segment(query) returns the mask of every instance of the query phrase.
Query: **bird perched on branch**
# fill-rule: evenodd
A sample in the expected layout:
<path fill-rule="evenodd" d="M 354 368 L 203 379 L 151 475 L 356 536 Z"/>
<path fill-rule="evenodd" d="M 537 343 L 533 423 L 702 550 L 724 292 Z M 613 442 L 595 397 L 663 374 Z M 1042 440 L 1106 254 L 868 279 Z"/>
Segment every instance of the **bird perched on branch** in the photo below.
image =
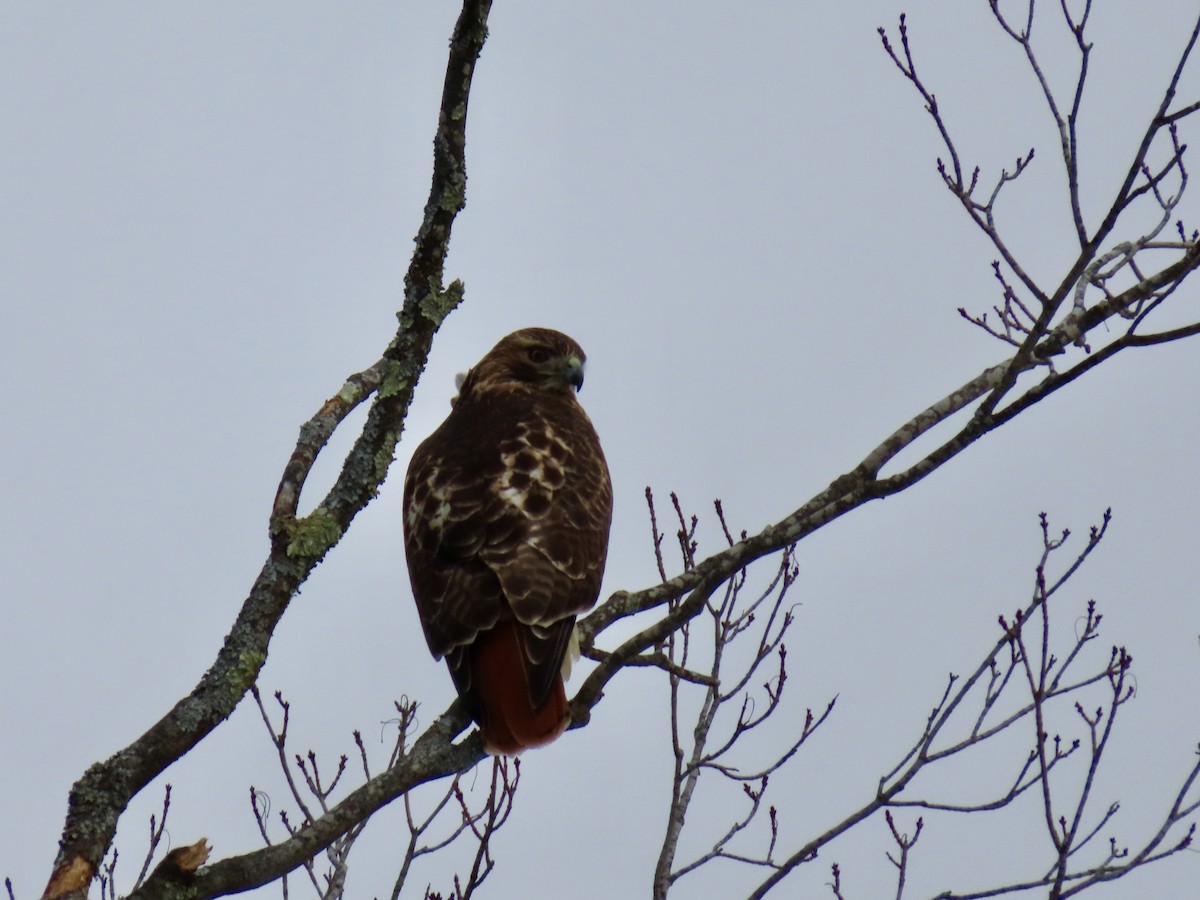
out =
<path fill-rule="evenodd" d="M 568 709 L 563 680 L 573 658 L 575 616 L 590 609 L 598 598 L 605 563 L 612 508 L 612 490 L 607 466 L 594 428 L 575 396 L 583 383 L 585 353 L 575 341 L 558 331 L 533 327 L 507 335 L 466 374 L 448 418 L 417 449 L 408 470 L 404 492 L 404 525 L 407 559 L 412 588 L 428 645 L 435 658 L 445 658 L 458 692 L 467 700 L 489 753 L 510 755 L 551 742 L 567 727 Z"/>

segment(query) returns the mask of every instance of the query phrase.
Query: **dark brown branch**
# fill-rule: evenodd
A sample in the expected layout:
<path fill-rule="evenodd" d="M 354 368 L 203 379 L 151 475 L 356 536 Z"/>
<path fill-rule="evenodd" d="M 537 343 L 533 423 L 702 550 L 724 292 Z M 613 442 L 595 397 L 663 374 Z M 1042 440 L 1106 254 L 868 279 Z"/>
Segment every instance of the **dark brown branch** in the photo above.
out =
<path fill-rule="evenodd" d="M 429 727 L 399 764 L 358 788 L 324 814 L 296 829 L 295 834 L 278 844 L 218 861 L 204 868 L 184 890 L 161 883 L 152 876 L 142 888 L 130 894 L 127 900 L 196 900 L 240 892 L 269 883 L 298 867 L 387 804 L 416 787 L 466 769 L 483 758 L 481 741 L 475 736 L 457 745 L 450 742 L 470 721 L 457 702 Z"/>
<path fill-rule="evenodd" d="M 321 439 L 314 428 L 302 435 L 300 445 L 285 469 L 271 529 L 272 549 L 214 663 L 193 690 L 147 732 L 107 760 L 93 765 L 72 788 L 60 848 L 43 898 L 84 900 L 89 884 L 114 837 L 118 819 L 131 799 L 171 763 L 181 757 L 230 715 L 255 680 L 265 660 L 272 632 L 295 592 L 360 511 L 373 498 L 388 469 L 418 377 L 423 369 L 434 333 L 461 296 L 461 286 L 442 289 L 443 267 L 454 218 L 465 202 L 465 134 L 467 102 L 475 63 L 484 42 L 490 0 L 466 0 L 453 34 L 434 149 L 434 169 L 430 194 L 405 282 L 405 298 L 396 335 L 383 357 L 388 364 L 363 430 L 328 496 L 304 520 L 290 517 L 311 453 L 305 446 Z M 316 418 L 337 417 L 354 396 L 331 408 L 328 402 Z M 369 390 L 373 369 L 351 393 Z M 217 882 L 229 888 L 233 881 Z"/>

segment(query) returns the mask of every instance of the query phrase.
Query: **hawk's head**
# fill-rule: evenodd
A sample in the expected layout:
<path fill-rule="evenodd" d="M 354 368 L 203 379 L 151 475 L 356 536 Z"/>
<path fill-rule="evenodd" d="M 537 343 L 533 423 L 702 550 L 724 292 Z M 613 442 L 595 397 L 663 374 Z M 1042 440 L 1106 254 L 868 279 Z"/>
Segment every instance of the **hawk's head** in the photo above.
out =
<path fill-rule="evenodd" d="M 542 328 L 527 328 L 512 333 L 504 338 L 472 368 L 462 386 L 463 393 L 505 389 L 531 389 L 570 393 L 582 387 L 586 357 L 583 350 L 574 340 L 558 331 Z"/>

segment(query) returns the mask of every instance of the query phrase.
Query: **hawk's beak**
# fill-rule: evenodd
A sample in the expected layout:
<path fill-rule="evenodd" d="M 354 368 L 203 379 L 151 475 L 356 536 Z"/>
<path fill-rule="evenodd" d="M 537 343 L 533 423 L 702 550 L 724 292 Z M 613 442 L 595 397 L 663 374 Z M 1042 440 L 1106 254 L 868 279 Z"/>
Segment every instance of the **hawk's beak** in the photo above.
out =
<path fill-rule="evenodd" d="M 567 358 L 564 362 L 563 376 L 568 383 L 574 386 L 577 391 L 581 390 L 584 382 L 584 373 L 585 363 L 577 357 L 572 356 Z"/>

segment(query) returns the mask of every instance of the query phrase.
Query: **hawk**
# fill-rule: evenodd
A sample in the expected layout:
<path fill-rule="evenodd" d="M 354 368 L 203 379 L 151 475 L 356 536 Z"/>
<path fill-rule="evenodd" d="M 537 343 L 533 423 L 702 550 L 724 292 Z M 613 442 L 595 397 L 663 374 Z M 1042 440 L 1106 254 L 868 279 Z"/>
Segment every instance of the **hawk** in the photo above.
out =
<path fill-rule="evenodd" d="M 507 335 L 466 374 L 448 418 L 417 449 L 408 468 L 404 492 L 404 533 L 410 581 L 427 642 L 434 659 L 444 657 L 459 694 L 466 699 L 489 753 L 510 755 L 554 741 L 567 726 L 568 710 L 563 678 L 570 666 L 576 616 L 592 607 L 598 596 L 605 564 L 612 507 L 611 480 L 596 432 L 575 395 L 583 383 L 585 353 L 573 339 L 552 329 L 529 328 Z"/>

